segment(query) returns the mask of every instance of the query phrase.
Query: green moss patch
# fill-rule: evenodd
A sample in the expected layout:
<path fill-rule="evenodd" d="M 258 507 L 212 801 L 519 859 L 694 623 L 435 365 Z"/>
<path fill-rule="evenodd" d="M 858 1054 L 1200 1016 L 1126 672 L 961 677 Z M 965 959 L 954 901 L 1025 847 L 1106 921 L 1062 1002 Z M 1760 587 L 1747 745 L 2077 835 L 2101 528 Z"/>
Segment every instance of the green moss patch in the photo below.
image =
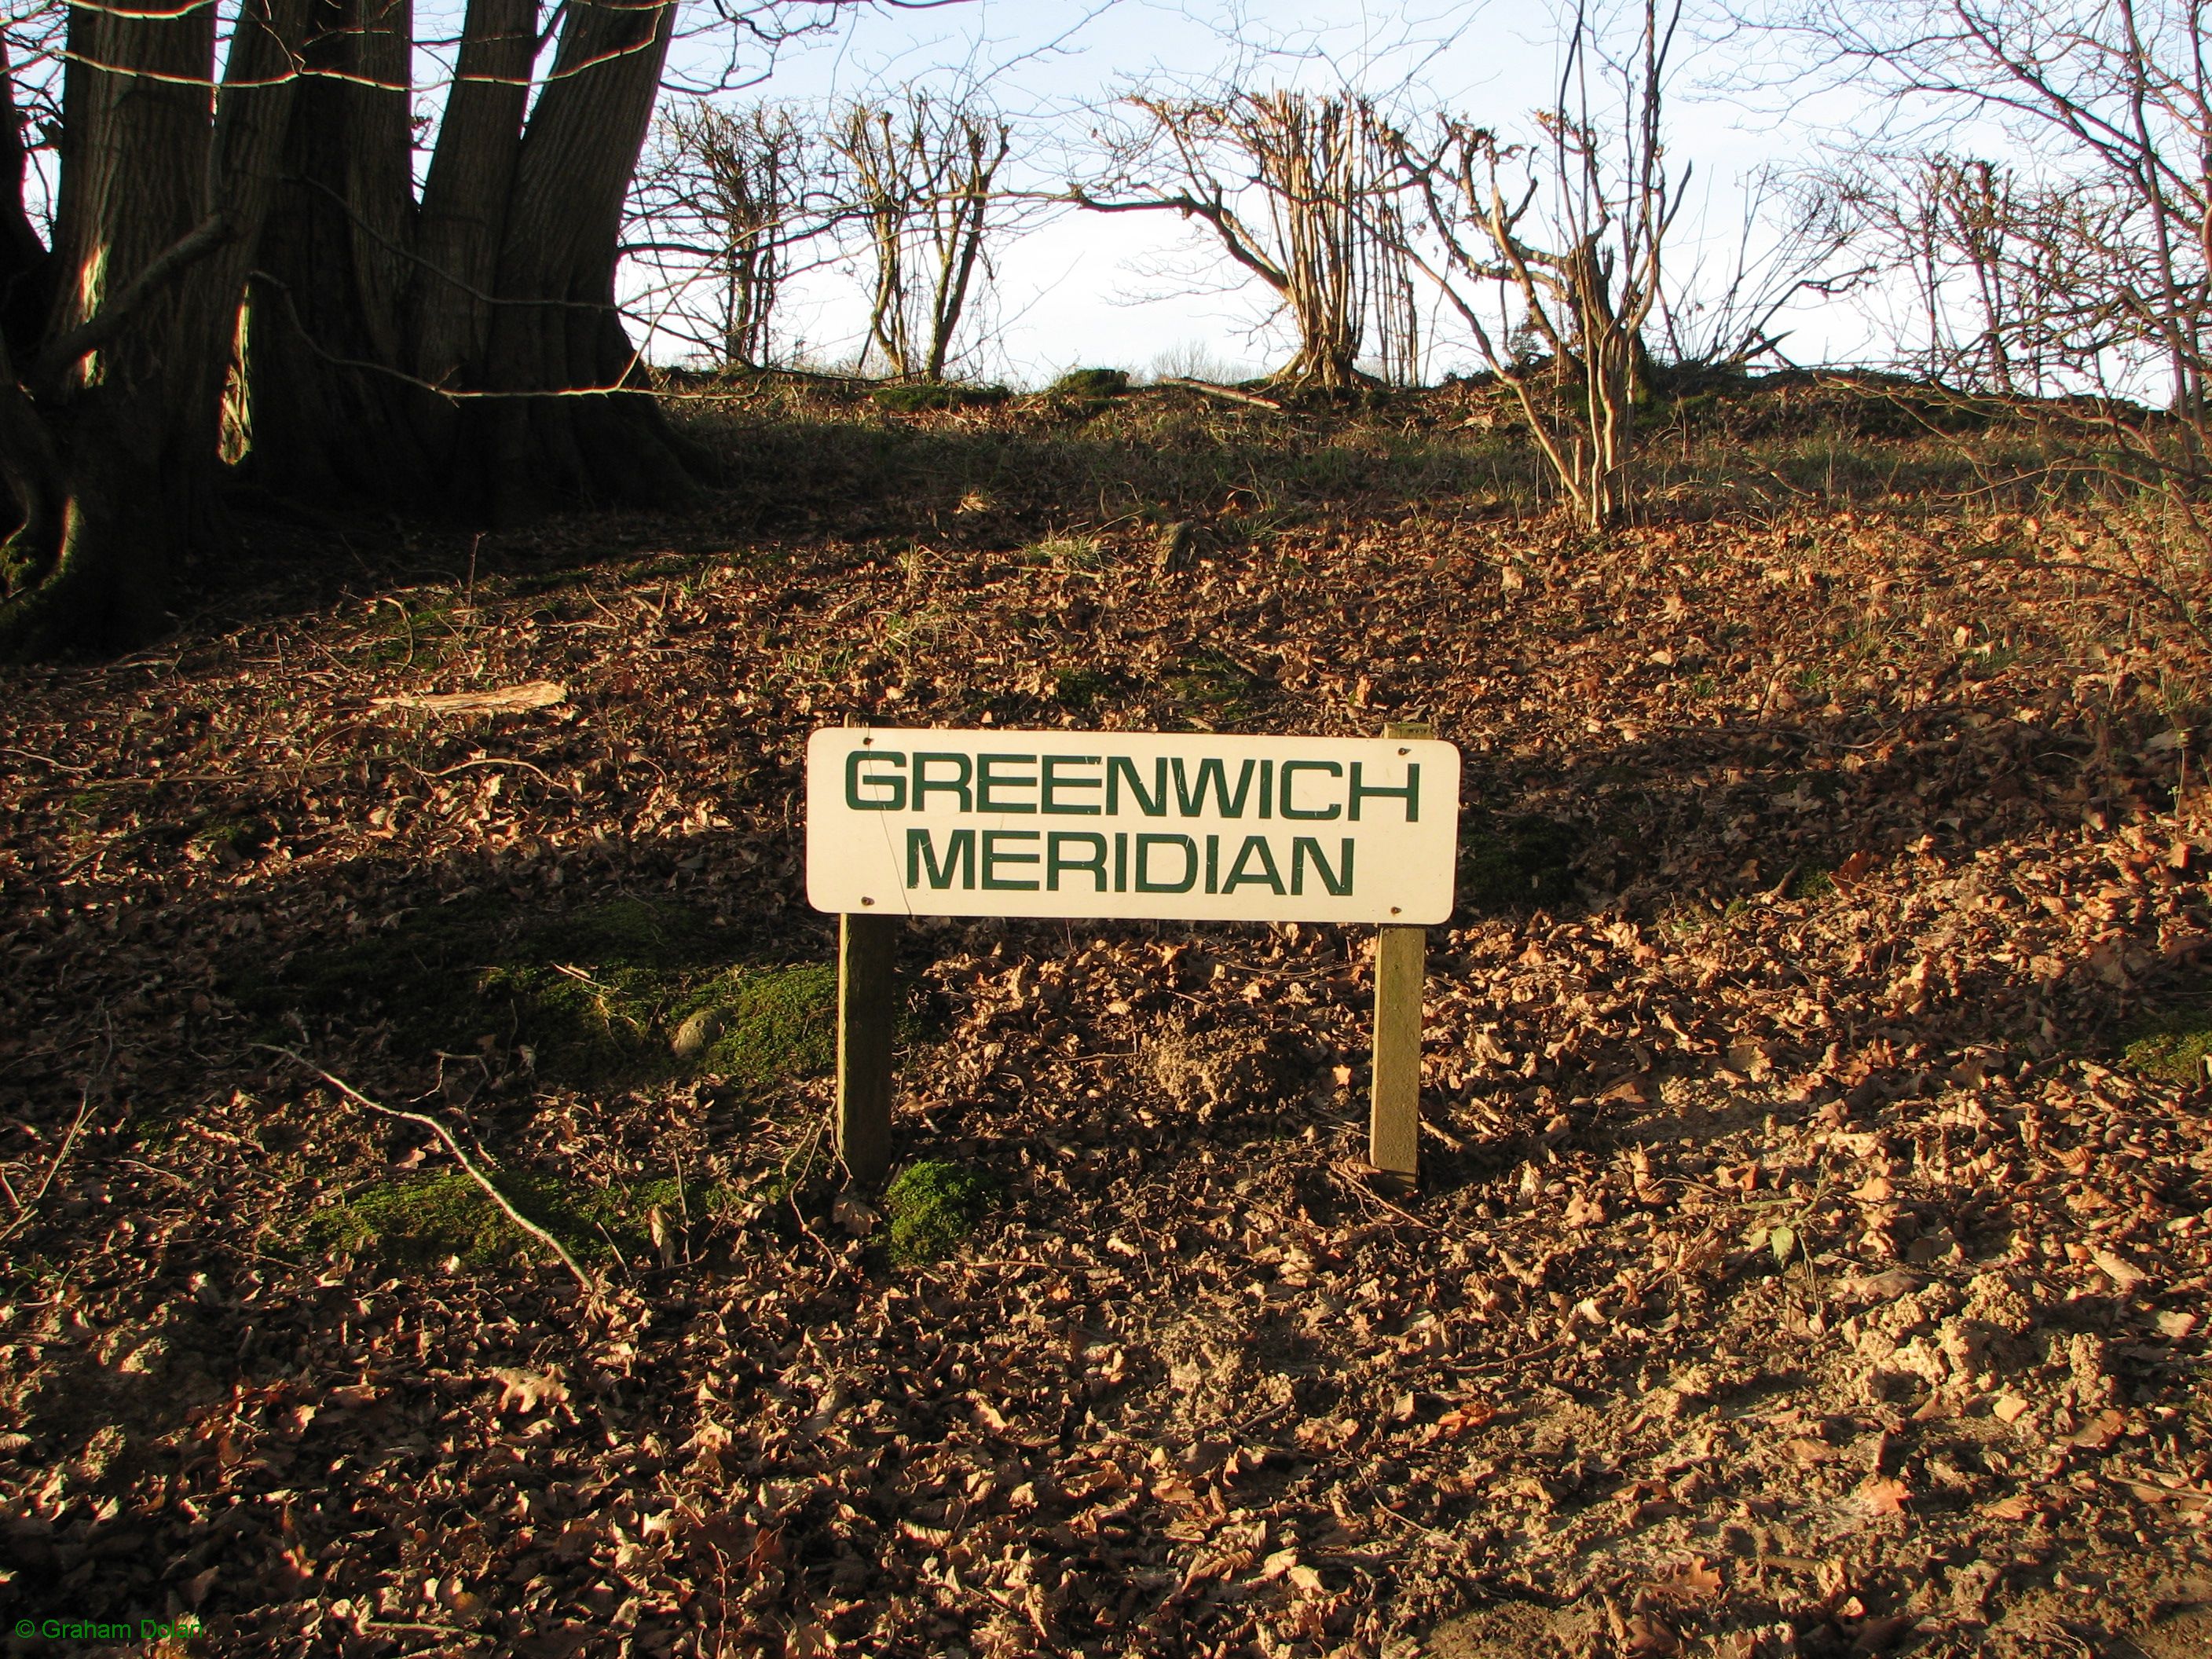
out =
<path fill-rule="evenodd" d="M 454 1170 L 375 1183 L 311 1216 L 298 1231 L 306 1248 L 329 1255 L 371 1255 L 397 1264 L 427 1267 L 453 1258 L 470 1267 L 497 1266 L 544 1258 L 544 1247 L 520 1230 L 465 1171 Z M 733 1197 L 725 1188 L 694 1188 L 681 1193 L 672 1179 L 598 1189 L 574 1185 L 541 1176 L 500 1172 L 493 1176 L 503 1194 L 529 1219 L 550 1231 L 581 1261 L 604 1259 L 616 1248 L 627 1255 L 651 1249 L 649 1212 L 657 1206 L 672 1226 L 687 1212 L 695 1224 L 720 1212 Z"/>
<path fill-rule="evenodd" d="M 835 968 L 826 963 L 771 963 L 741 960 L 713 917 L 680 902 L 622 897 L 549 917 L 503 900 L 478 899 L 410 911 L 392 926 L 332 948 L 304 951 L 271 972 L 242 975 L 232 987 L 241 1004 L 280 1023 L 288 1012 L 310 1020 L 388 1021 L 396 1047 L 419 1052 L 471 1052 L 486 1038 L 501 1048 L 527 1048 L 539 1073 L 563 1083 L 647 1082 L 705 1070 L 763 1085 L 826 1072 L 834 1061 Z M 688 1028 L 691 1038 L 678 1054 L 672 1044 Z"/>
<path fill-rule="evenodd" d="M 2206 1082 L 2208 1060 L 2212 1060 L 2212 980 L 2202 979 L 2176 1004 L 2139 1022 L 2124 1039 L 2123 1060 L 2137 1072 L 2185 1085 Z"/>
<path fill-rule="evenodd" d="M 1128 390 L 1131 378 L 1127 370 L 1098 368 L 1075 368 L 1060 376 L 1047 389 L 1050 394 L 1103 398 L 1120 395 Z"/>
<path fill-rule="evenodd" d="M 780 1077 L 818 1075 L 830 1071 L 836 1060 L 836 969 L 824 963 L 767 969 L 738 970 L 711 982 L 696 1000 L 696 1008 L 712 1008 L 720 1014 L 722 1029 L 705 1052 L 705 1068 L 764 1083 Z"/>
<path fill-rule="evenodd" d="M 941 1260 L 957 1249 L 986 1213 L 996 1193 L 995 1183 L 986 1175 L 945 1160 L 926 1160 L 908 1166 L 894 1179 L 884 1195 L 892 1260 L 907 1266 Z"/>
<path fill-rule="evenodd" d="M 1808 866 L 1798 871 L 1790 880 L 1787 896 L 1796 901 L 1814 902 L 1828 898 L 1836 890 L 1833 872 L 1829 869 L 1819 866 Z"/>
<path fill-rule="evenodd" d="M 1070 708 L 1086 711 L 1093 708 L 1099 699 L 1115 690 L 1114 681 L 1107 674 L 1087 668 L 1063 668 L 1056 673 L 1053 695 L 1055 701 Z"/>
<path fill-rule="evenodd" d="M 1556 907 L 1572 897 L 1577 888 L 1571 865 L 1580 838 L 1571 825 L 1539 816 L 1525 815 L 1507 818 L 1470 817 L 1463 827 L 1461 848 L 1461 889 L 1462 903 L 1476 910 Z"/>

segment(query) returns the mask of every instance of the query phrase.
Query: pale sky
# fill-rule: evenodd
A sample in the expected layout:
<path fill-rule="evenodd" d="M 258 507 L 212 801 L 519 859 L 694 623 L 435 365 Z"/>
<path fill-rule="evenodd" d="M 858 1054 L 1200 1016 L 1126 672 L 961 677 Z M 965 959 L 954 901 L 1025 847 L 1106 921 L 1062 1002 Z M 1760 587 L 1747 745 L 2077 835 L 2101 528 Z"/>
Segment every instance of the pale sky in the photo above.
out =
<path fill-rule="evenodd" d="M 1413 104 L 1455 109 L 1484 124 L 1511 129 L 1547 97 L 1559 71 L 1559 37 L 1547 10 L 1523 3 L 1361 4 L 1359 0 L 1316 0 L 1293 11 L 1225 0 L 977 0 L 926 10 L 866 9 L 830 34 L 787 46 L 769 79 L 738 98 L 830 99 L 987 73 L 998 104 L 1022 124 L 1023 184 L 1048 189 L 1066 175 L 1058 149 L 1088 125 L 1083 111 L 1138 81 L 1208 80 L 1237 60 L 1237 15 L 1273 50 L 1244 48 L 1243 84 L 1406 91 Z M 1033 386 L 1076 365 L 1253 374 L 1279 365 L 1289 350 L 1285 335 L 1263 328 L 1268 295 L 1255 283 L 1241 284 L 1207 235 L 1170 214 L 1101 216 L 1062 211 L 994 249 L 994 344 L 967 364 L 969 373 Z M 1766 163 L 1807 161 L 1814 145 L 1816 110 L 1800 108 L 1778 119 L 1716 89 L 1733 69 L 1728 47 L 1686 40 L 1670 116 L 1674 159 L 1695 165 L 1691 198 L 1671 246 L 1676 270 L 1731 263 L 1741 227 L 1744 181 Z M 824 271 L 794 285 L 780 332 L 803 338 L 818 362 L 849 358 L 866 318 L 857 272 Z M 1832 305 L 1795 316 L 1787 350 L 1799 362 L 1848 359 L 1861 352 L 1869 328 L 1862 309 Z M 1431 377 L 1472 361 L 1446 337 L 1429 364 Z"/>

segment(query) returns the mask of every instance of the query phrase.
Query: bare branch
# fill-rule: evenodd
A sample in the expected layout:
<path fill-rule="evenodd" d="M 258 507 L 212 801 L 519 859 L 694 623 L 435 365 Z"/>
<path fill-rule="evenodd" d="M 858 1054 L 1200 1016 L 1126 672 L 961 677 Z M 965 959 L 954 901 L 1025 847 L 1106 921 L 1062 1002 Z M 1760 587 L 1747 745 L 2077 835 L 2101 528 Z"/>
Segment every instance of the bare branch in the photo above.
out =
<path fill-rule="evenodd" d="M 518 1229 L 550 1249 L 590 1298 L 599 1297 L 600 1286 L 552 1233 L 523 1214 L 489 1177 L 442 1121 L 430 1115 L 388 1107 L 370 1098 L 338 1077 L 288 1048 L 267 1044 L 255 1045 L 282 1056 L 317 1076 L 365 1109 L 425 1127 L 435 1134 L 463 1170 Z"/>

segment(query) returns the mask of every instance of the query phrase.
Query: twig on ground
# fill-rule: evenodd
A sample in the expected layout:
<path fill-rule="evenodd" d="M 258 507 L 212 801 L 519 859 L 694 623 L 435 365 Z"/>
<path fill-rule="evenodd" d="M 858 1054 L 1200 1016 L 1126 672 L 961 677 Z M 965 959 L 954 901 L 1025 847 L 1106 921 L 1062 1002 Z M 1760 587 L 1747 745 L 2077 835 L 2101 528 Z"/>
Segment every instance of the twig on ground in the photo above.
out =
<path fill-rule="evenodd" d="M 1364 1174 L 1366 1166 L 1340 1161 L 1329 1164 L 1330 1173 L 1357 1196 L 1385 1210 L 1410 1224 L 1432 1232 L 1442 1231 L 1436 1225 L 1390 1202 L 1377 1193 L 1365 1181 L 1355 1178 L 1355 1174 Z"/>
<path fill-rule="evenodd" d="M 288 1048 L 269 1044 L 256 1044 L 266 1051 L 281 1055 L 316 1075 L 364 1109 L 428 1128 L 439 1138 L 463 1169 L 517 1227 L 552 1250 L 588 1297 L 598 1297 L 600 1286 L 552 1233 L 525 1216 L 483 1171 L 442 1121 L 429 1115 L 392 1108 L 370 1098 L 339 1078 Z"/>
<path fill-rule="evenodd" d="M 16 1200 L 16 1213 L 6 1228 L 0 1230 L 0 1242 L 6 1242 L 29 1222 L 69 1155 L 89 1109 L 90 1092 L 88 1085 L 82 1092 L 79 1109 L 38 1187 L 27 1200 Z M 9 1194 L 12 1201 L 16 1200 L 11 1185 Z"/>

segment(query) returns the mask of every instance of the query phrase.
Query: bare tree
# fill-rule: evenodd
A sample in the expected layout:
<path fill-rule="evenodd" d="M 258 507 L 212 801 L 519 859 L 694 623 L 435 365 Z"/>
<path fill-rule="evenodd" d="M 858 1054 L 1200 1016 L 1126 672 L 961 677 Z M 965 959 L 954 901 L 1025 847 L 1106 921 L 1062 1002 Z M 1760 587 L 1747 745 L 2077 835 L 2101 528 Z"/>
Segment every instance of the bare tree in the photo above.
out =
<path fill-rule="evenodd" d="M 1633 48 L 1618 59 L 1604 54 L 1599 23 L 1583 6 L 1571 19 L 1559 88 L 1551 105 L 1537 112 L 1538 141 L 1516 144 L 1462 120 L 1441 118 L 1425 137 L 1395 135 L 1398 168 L 1421 201 L 1437 252 L 1433 258 L 1407 242 L 1407 256 L 1432 280 L 1494 374 L 1507 386 L 1578 520 L 1594 529 L 1616 521 L 1628 509 L 1637 404 L 1649 367 L 1644 331 L 1662 297 L 1662 251 L 1690 174 L 1669 171 L 1662 138 L 1663 94 L 1680 5 L 1643 0 Z M 1509 330 L 1498 298 L 1521 310 L 1518 330 Z"/>
<path fill-rule="evenodd" d="M 1012 125 L 972 96 L 944 97 L 917 90 L 894 100 L 852 103 L 832 122 L 825 140 L 831 159 L 833 212 L 864 235 L 871 276 L 870 316 L 861 362 L 876 354 L 896 377 L 939 380 L 945 372 L 995 222 L 998 175 L 1012 149 Z"/>
<path fill-rule="evenodd" d="M 1297 330 L 1297 353 L 1275 380 L 1338 391 L 1367 378 L 1358 366 L 1371 337 L 1382 379 L 1402 385 L 1418 379 L 1420 355 L 1418 319 L 1385 123 L 1372 100 L 1353 94 L 1228 90 L 1204 96 L 1133 95 L 1122 105 L 1135 118 L 1128 128 L 1108 137 L 1105 177 L 1071 187 L 1070 199 L 1101 212 L 1174 211 L 1211 228 L 1231 258 L 1273 290 Z"/>
<path fill-rule="evenodd" d="M 687 331 L 724 367 L 761 368 L 770 362 L 776 304 L 803 249 L 822 230 L 817 203 L 809 191 L 820 181 L 820 147 L 795 109 L 763 102 L 735 111 L 702 102 L 664 118 L 640 176 L 632 235 L 624 250 L 630 260 L 650 266 L 678 291 L 659 325 L 664 332 Z M 696 316 L 688 295 L 702 286 L 710 298 L 704 316 Z"/>
<path fill-rule="evenodd" d="M 2132 428 L 2137 457 L 2196 491 L 2206 483 L 2208 387 L 2212 377 L 2212 80 L 2207 0 L 2118 0 L 2056 9 L 2038 0 L 1906 0 L 1844 7 L 1784 0 L 1753 19 L 1798 41 L 1814 68 L 1881 97 L 1907 164 L 1893 171 L 1887 228 L 1917 235 L 1918 277 L 1930 305 L 1929 349 L 1943 352 L 1954 302 L 1931 292 L 1962 276 L 1965 313 L 1980 324 L 1966 337 L 1984 380 L 2010 390 L 2027 356 L 2072 388 L 2111 395 L 2160 380 L 2179 444 L 2160 443 L 2140 422 Z M 1954 134 L 1968 120 L 2014 152 L 2007 165 L 1952 159 Z"/>
<path fill-rule="evenodd" d="M 1654 349 L 1675 370 L 1742 370 L 1763 358 L 1778 356 L 1787 333 L 1776 331 L 1785 308 L 1807 296 L 1835 298 L 1859 289 L 1878 267 L 1857 245 L 1864 227 L 1844 191 L 1828 178 L 1802 176 L 1765 167 L 1746 182 L 1736 242 L 1723 264 L 1675 254 L 1665 258 L 1658 306 L 1659 343 Z"/>

